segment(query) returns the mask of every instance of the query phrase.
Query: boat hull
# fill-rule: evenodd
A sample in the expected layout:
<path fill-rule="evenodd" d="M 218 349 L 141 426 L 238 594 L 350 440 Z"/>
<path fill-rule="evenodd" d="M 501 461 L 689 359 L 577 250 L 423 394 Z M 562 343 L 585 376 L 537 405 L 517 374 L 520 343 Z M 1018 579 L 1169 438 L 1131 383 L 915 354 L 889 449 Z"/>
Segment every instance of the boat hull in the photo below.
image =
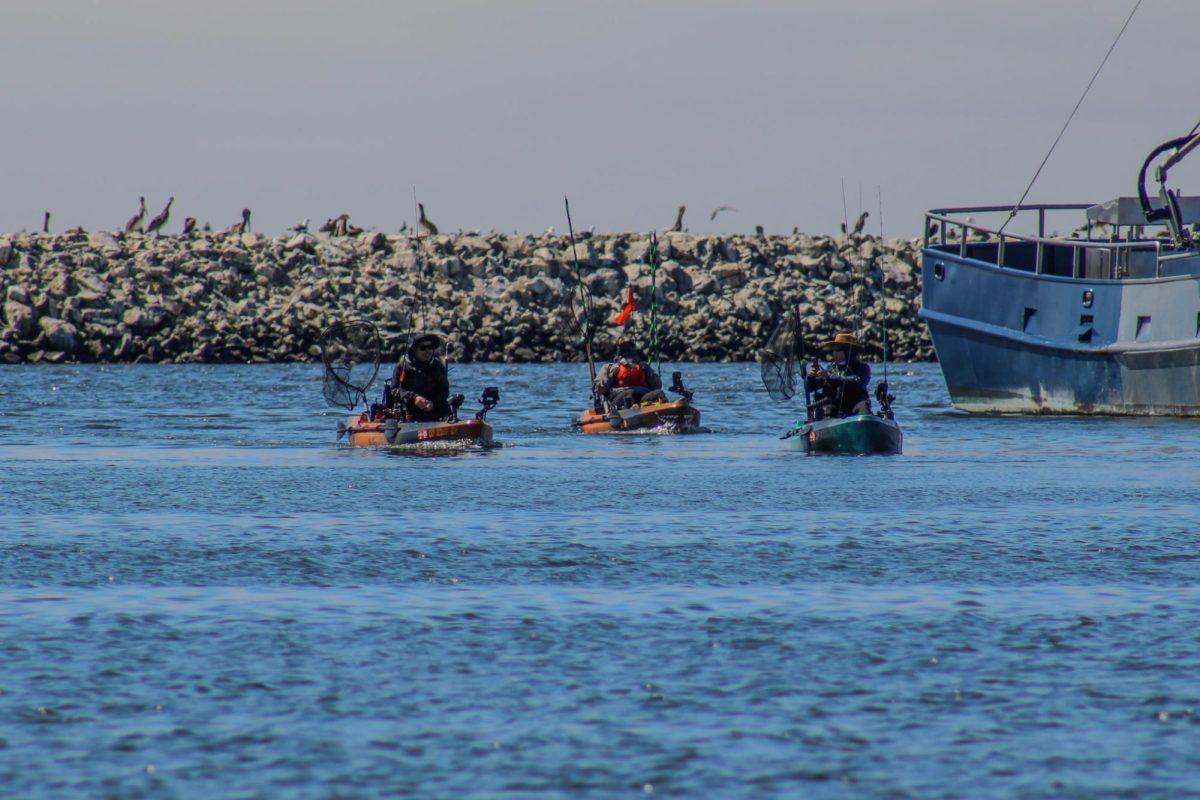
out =
<path fill-rule="evenodd" d="M 493 429 L 486 421 L 471 419 L 448 422 L 420 422 L 396 423 L 393 427 L 384 421 L 371 421 L 362 414 L 350 418 L 344 430 L 352 447 L 380 447 L 417 445 L 429 443 L 459 443 L 486 446 L 493 443 Z"/>
<path fill-rule="evenodd" d="M 805 453 L 816 454 L 820 453 L 856 455 L 886 454 L 902 454 L 903 438 L 899 425 L 893 420 L 871 414 L 821 420 L 800 424 L 790 435 L 790 440 Z"/>
<path fill-rule="evenodd" d="M 1200 308 L 1200 278 L 1191 275 L 1144 279 L 1094 280 L 1039 274 L 982 263 L 937 249 L 925 249 L 922 317 L 926 321 L 952 403 L 961 410 L 976 413 L 1155 415 L 1200 416 L 1200 338 L 1196 337 Z"/>
<path fill-rule="evenodd" d="M 680 433 L 694 432 L 700 425 L 701 412 L 684 398 L 672 401 L 651 403 L 616 412 L 612 415 L 598 413 L 590 409 L 583 412 L 575 422 L 576 427 L 584 433 L 607 433 L 637 431 L 658 431 Z"/>

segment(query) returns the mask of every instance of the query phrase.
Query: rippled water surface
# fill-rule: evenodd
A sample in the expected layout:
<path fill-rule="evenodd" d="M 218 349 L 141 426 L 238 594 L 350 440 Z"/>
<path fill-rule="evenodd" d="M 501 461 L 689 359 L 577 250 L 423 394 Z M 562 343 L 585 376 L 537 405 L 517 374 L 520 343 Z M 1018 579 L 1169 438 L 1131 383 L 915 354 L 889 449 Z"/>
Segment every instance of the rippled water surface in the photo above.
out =
<path fill-rule="evenodd" d="M 967 417 L 950 408 L 936 365 L 892 366 L 906 453 L 892 458 L 803 457 L 778 438 L 798 410 L 768 402 L 753 365 L 683 365 L 709 432 L 685 437 L 572 434 L 567 422 L 588 400 L 583 365 L 462 365 L 451 378 L 471 398 L 486 384 L 501 387 L 502 403 L 490 416 L 503 448 L 431 455 L 350 449 L 334 442 L 339 415 L 324 408 L 317 366 L 8 367 L 0 369 L 0 795 L 25 798 L 390 797 L 1200 797 L 1200 552 L 1197 548 L 1200 422 L 1180 420 Z"/>

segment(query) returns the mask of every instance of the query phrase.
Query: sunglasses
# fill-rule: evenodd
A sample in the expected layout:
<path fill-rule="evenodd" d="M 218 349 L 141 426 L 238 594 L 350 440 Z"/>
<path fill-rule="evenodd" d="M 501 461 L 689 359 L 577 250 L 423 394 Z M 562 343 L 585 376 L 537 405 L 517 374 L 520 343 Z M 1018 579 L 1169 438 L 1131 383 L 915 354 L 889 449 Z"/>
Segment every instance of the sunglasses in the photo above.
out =
<path fill-rule="evenodd" d="M 431 352 L 436 350 L 436 345 L 420 345 L 416 347 L 415 346 L 415 350 L 420 351 L 431 351 Z"/>

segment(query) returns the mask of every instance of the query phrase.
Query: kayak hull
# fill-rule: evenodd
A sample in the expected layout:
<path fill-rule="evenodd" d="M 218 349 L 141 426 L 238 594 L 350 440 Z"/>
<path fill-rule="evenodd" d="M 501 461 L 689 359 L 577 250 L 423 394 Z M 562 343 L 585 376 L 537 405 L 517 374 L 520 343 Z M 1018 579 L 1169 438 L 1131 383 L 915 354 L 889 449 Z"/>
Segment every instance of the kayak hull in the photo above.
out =
<path fill-rule="evenodd" d="M 493 429 L 486 421 L 473 419 L 451 421 L 391 423 L 387 421 L 373 421 L 364 415 L 357 415 L 350 418 L 344 429 L 350 445 L 356 447 L 379 447 L 458 442 L 485 446 L 493 443 Z"/>
<path fill-rule="evenodd" d="M 903 439 L 901 429 L 894 419 L 889 419 L 871 414 L 820 420 L 799 424 L 789 435 L 792 442 L 804 452 L 814 454 L 821 453 L 858 455 L 902 453 Z"/>
<path fill-rule="evenodd" d="M 576 427 L 584 433 L 606 433 L 655 430 L 682 433 L 693 432 L 700 426 L 701 412 L 684 398 L 672 401 L 654 402 L 607 414 L 598 413 L 590 409 L 581 413 L 575 423 Z"/>

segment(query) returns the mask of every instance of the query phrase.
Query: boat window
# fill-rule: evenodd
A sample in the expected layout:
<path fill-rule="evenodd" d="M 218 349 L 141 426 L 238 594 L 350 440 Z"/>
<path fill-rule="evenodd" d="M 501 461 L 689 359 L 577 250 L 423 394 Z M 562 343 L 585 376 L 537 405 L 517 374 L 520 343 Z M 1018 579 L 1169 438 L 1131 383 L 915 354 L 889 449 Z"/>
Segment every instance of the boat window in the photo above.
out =
<path fill-rule="evenodd" d="M 939 281 L 944 279 L 944 263 L 939 261 L 934 263 L 934 277 Z"/>
<path fill-rule="evenodd" d="M 1093 315 L 1081 315 L 1079 327 L 1075 331 L 1079 343 L 1091 343 L 1094 335 L 1093 320 Z"/>
<path fill-rule="evenodd" d="M 1151 328 L 1151 316 L 1138 316 L 1135 340 L 1139 342 L 1149 341 Z"/>
<path fill-rule="evenodd" d="M 1197 316 L 1196 333 L 1196 337 L 1200 339 L 1200 313 L 1198 313 Z"/>
<path fill-rule="evenodd" d="M 1092 289 L 1083 290 L 1082 297 L 1082 303 L 1084 307 L 1089 308 L 1092 306 L 1094 299 L 1094 293 Z"/>
<path fill-rule="evenodd" d="M 1023 331 L 1027 333 L 1037 333 L 1037 312 L 1036 308 L 1025 307 L 1024 309 L 1023 326 Z"/>

